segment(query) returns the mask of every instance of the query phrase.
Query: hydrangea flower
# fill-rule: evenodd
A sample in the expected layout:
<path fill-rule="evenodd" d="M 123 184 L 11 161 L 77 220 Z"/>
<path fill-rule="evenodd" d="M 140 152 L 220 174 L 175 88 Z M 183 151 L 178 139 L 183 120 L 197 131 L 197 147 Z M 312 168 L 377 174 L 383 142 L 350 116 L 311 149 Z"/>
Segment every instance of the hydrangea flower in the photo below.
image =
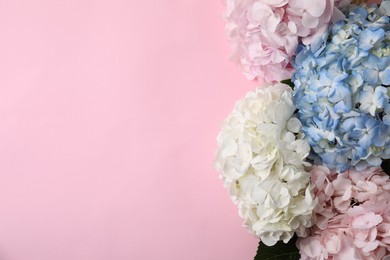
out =
<path fill-rule="evenodd" d="M 340 172 L 347 170 L 352 165 L 361 170 L 369 166 L 380 166 L 383 159 L 390 159 L 390 104 L 389 100 L 390 70 L 390 29 L 389 25 L 390 1 L 385 1 L 379 6 L 375 5 L 358 7 L 352 7 L 347 18 L 336 23 L 330 28 L 329 35 L 325 34 L 320 40 L 300 50 L 296 57 L 294 65 L 296 70 L 293 76 L 293 81 L 295 86 L 294 101 L 298 110 L 298 117 L 302 123 L 302 130 L 312 148 L 314 161 L 318 160 L 318 155 L 323 164 Z"/>
<path fill-rule="evenodd" d="M 390 178 L 380 167 L 371 167 L 359 172 L 354 167 L 340 175 L 323 166 L 314 166 L 311 172 L 311 182 L 314 186 L 314 191 L 318 204 L 314 211 L 317 219 L 316 223 L 310 230 L 311 234 L 305 238 L 299 238 L 297 244 L 301 254 L 301 259 L 312 259 L 316 260 L 329 259 L 337 260 L 352 259 L 372 260 L 381 259 L 386 255 L 390 255 Z"/>
<path fill-rule="evenodd" d="M 218 143 L 218 149 L 216 159 L 216 166 L 233 200 L 238 206 L 240 216 L 244 219 L 245 226 L 254 233 L 267 245 L 271 246 L 281 239 L 287 243 L 296 231 L 299 237 L 306 235 L 306 228 L 312 226 L 312 212 L 316 204 L 309 183 L 310 175 L 304 168 L 311 165 L 304 161 L 311 150 L 308 144 L 300 132 L 301 123 L 294 115 L 295 107 L 292 101 L 292 89 L 285 84 L 277 83 L 273 85 L 269 85 L 254 92 L 249 92 L 244 99 L 237 102 L 234 109 L 225 120 L 217 139 Z"/>
<path fill-rule="evenodd" d="M 290 62 L 300 41 L 305 44 L 309 44 L 326 31 L 333 15 L 334 20 L 338 19 L 344 15 L 335 7 L 335 3 L 344 6 L 350 2 L 350 0 L 341 0 L 337 1 L 331 0 L 226 0 L 227 8 L 226 16 L 227 20 L 226 31 L 233 48 L 233 53 L 232 58 L 235 62 L 240 64 L 246 76 L 250 79 L 256 79 L 260 81 L 273 82 L 291 78 L 293 68 Z"/>

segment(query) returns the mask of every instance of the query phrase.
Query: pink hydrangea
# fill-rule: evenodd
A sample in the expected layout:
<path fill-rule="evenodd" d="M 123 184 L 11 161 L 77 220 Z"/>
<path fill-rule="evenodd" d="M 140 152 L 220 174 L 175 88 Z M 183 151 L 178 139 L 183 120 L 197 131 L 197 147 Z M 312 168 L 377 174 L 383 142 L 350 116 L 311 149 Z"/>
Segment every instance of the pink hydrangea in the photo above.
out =
<path fill-rule="evenodd" d="M 362 172 L 358 172 L 353 168 L 341 174 L 336 173 L 323 166 L 314 166 L 311 172 L 311 181 L 314 187 L 314 192 L 318 200 L 318 204 L 315 210 L 317 222 L 310 230 L 311 235 L 298 240 L 297 244 L 301 254 L 301 259 L 331 259 L 335 260 L 352 259 L 361 259 L 370 260 L 381 259 L 385 256 L 390 254 L 390 180 L 380 167 L 369 168 Z"/>
<path fill-rule="evenodd" d="M 233 47 L 233 52 L 232 59 L 237 63 L 241 64 L 245 74 L 250 79 L 256 79 L 260 81 L 273 82 L 291 78 L 293 70 L 292 66 L 290 62 L 300 41 L 305 45 L 309 44 L 326 31 L 331 20 L 335 20 L 341 18 L 342 14 L 335 6 L 335 4 L 344 5 L 351 0 L 237 0 L 226 0 L 227 6 L 227 22 L 226 29 L 228 37 Z"/>

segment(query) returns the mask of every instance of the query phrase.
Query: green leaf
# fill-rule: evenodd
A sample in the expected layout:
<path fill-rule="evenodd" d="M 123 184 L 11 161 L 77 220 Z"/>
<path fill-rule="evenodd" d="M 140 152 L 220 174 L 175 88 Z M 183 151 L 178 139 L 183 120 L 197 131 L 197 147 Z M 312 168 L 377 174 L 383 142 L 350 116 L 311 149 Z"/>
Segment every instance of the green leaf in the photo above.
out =
<path fill-rule="evenodd" d="M 282 242 L 284 241 L 279 241 L 278 243 L 271 247 L 264 245 L 260 240 L 259 244 L 256 256 L 255 256 L 254 260 L 299 260 L 300 256 L 299 251 L 295 244 L 297 239 L 296 235 L 286 244 Z"/>
<path fill-rule="evenodd" d="M 292 79 L 284 79 L 286 80 L 282 80 L 281 83 L 288 85 L 293 89 L 294 89 L 294 83 L 290 80 Z"/>

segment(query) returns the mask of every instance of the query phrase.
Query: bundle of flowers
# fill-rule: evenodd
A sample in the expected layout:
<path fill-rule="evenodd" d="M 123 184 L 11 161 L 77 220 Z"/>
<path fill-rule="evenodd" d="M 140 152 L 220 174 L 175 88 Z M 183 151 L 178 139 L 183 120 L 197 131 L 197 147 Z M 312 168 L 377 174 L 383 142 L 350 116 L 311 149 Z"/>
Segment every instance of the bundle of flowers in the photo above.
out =
<path fill-rule="evenodd" d="M 309 44 L 315 39 L 319 37 L 327 30 L 328 26 L 332 19 L 337 19 L 343 15 L 336 6 L 346 5 L 345 1 L 323 0 L 227 0 L 227 17 L 228 23 L 226 27 L 227 33 L 234 50 L 232 57 L 237 63 L 240 63 L 246 76 L 250 79 L 257 79 L 261 81 L 273 82 L 291 78 L 293 68 L 290 62 L 293 56 L 299 43 Z"/>
<path fill-rule="evenodd" d="M 314 166 L 311 172 L 311 180 L 314 186 L 314 193 L 318 200 L 318 204 L 314 211 L 317 219 L 316 223 L 310 230 L 311 235 L 304 238 L 299 238 L 297 244 L 303 259 L 381 259 L 390 252 L 390 178 L 378 167 L 370 167 L 363 171 L 358 171 L 352 167 L 346 172 L 339 174 L 323 166 Z"/>
<path fill-rule="evenodd" d="M 248 78 L 257 80 L 261 85 L 237 102 L 233 110 L 227 117 L 217 138 L 218 146 L 215 165 L 231 197 L 244 221 L 244 226 L 260 239 L 256 259 L 390 259 L 390 172 L 387 166 L 390 152 L 390 0 L 375 4 L 354 4 L 347 0 L 227 0 L 227 35 L 233 47 L 233 60 L 240 64 Z"/>
<path fill-rule="evenodd" d="M 390 159 L 390 104 L 387 86 L 390 84 L 390 37 L 389 19 L 387 5 L 382 4 L 380 8 L 374 8 L 352 7 L 347 18 L 335 23 L 323 37 L 317 43 L 302 49 L 298 52 L 294 63 L 296 70 L 293 79 L 295 87 L 295 104 L 299 110 L 298 116 L 303 125 L 302 129 L 315 154 L 321 158 L 323 164 L 342 172 L 353 166 L 363 169 L 369 166 L 380 166 L 382 159 Z"/>
<path fill-rule="evenodd" d="M 299 132 L 301 127 L 299 120 L 294 116 L 295 107 L 292 101 L 292 92 L 288 85 L 277 83 L 253 92 L 249 92 L 244 99 L 238 101 L 233 111 L 226 119 L 218 139 L 219 150 L 217 156 L 216 167 L 221 171 L 225 186 L 228 188 L 233 201 L 238 205 L 240 215 L 244 218 L 244 224 L 262 240 L 265 245 L 275 245 L 278 240 L 289 241 L 295 232 L 301 236 L 307 235 L 306 229 L 313 224 L 313 210 L 316 204 L 309 183 L 310 175 L 304 168 L 309 165 L 305 160 L 309 153 L 310 147 Z"/>

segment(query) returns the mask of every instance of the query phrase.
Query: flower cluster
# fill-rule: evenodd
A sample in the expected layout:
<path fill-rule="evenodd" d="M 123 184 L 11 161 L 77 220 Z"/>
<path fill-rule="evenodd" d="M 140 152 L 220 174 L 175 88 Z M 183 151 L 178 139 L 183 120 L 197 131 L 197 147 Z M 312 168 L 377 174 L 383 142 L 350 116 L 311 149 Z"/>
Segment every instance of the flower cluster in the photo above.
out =
<path fill-rule="evenodd" d="M 303 125 L 302 129 L 313 150 L 314 154 L 319 156 L 323 164 L 342 173 L 352 166 L 362 170 L 370 166 L 380 166 L 383 159 L 390 159 L 390 87 L 390 34 L 389 20 L 390 8 L 390 1 L 385 1 L 379 7 L 375 5 L 368 7 L 352 7 L 347 17 L 333 25 L 327 34 L 323 35 L 319 41 L 301 49 L 297 55 L 294 64 L 296 71 L 293 76 L 293 81 L 295 85 L 295 103 L 299 111 L 298 116 Z"/>
<path fill-rule="evenodd" d="M 232 58 L 235 62 L 240 63 L 246 75 L 249 79 L 256 79 L 260 81 L 273 82 L 283 80 L 291 77 L 293 70 L 290 62 L 299 43 L 309 44 L 326 31 L 332 18 L 337 19 L 343 16 L 341 12 L 333 6 L 335 3 L 344 6 L 350 0 L 333 1 L 335 0 L 226 0 L 227 6 L 227 22 L 226 31 L 233 48 L 233 53 Z"/>
<path fill-rule="evenodd" d="M 273 251 L 290 252 L 295 249 L 295 256 L 313 260 L 334 259 L 390 260 L 390 178 L 384 171 L 390 168 L 390 0 L 377 4 L 355 6 L 348 0 L 227 0 L 227 30 L 234 49 L 233 58 L 242 65 L 248 77 L 266 83 L 261 88 L 237 102 L 233 111 L 226 119 L 218 138 L 218 148 L 216 166 L 233 200 L 237 205 L 245 226 L 258 236 L 263 243 L 259 247 L 257 260 L 266 256 L 261 254 L 263 245 L 272 246 L 280 240 L 288 244 L 285 249 Z M 297 244 L 298 250 L 291 239 L 294 234 L 298 237 Z M 292 89 L 279 81 L 291 85 Z"/>
<path fill-rule="evenodd" d="M 292 101 L 292 90 L 286 85 L 278 83 L 247 94 L 245 98 L 237 102 L 233 111 L 226 119 L 218 138 L 218 149 L 216 165 L 233 200 L 238 205 L 239 213 L 244 219 L 244 224 L 252 231 L 267 245 L 274 245 L 278 240 L 289 241 L 295 232 L 300 236 L 306 236 L 306 228 L 313 226 L 312 213 L 316 203 L 309 185 L 310 174 L 304 168 L 309 165 L 304 161 L 310 149 L 308 144 L 299 133 L 301 125 L 294 115 L 295 107 Z"/>
<path fill-rule="evenodd" d="M 390 177 L 382 171 L 380 167 L 372 167 L 360 172 L 352 168 L 346 172 L 339 174 L 323 166 L 314 166 L 311 172 L 315 195 L 318 200 L 318 204 L 315 210 L 317 222 L 311 229 L 311 235 L 305 238 L 298 239 L 297 245 L 300 249 L 301 259 L 363 259 L 370 260 L 381 259 L 390 253 Z"/>

